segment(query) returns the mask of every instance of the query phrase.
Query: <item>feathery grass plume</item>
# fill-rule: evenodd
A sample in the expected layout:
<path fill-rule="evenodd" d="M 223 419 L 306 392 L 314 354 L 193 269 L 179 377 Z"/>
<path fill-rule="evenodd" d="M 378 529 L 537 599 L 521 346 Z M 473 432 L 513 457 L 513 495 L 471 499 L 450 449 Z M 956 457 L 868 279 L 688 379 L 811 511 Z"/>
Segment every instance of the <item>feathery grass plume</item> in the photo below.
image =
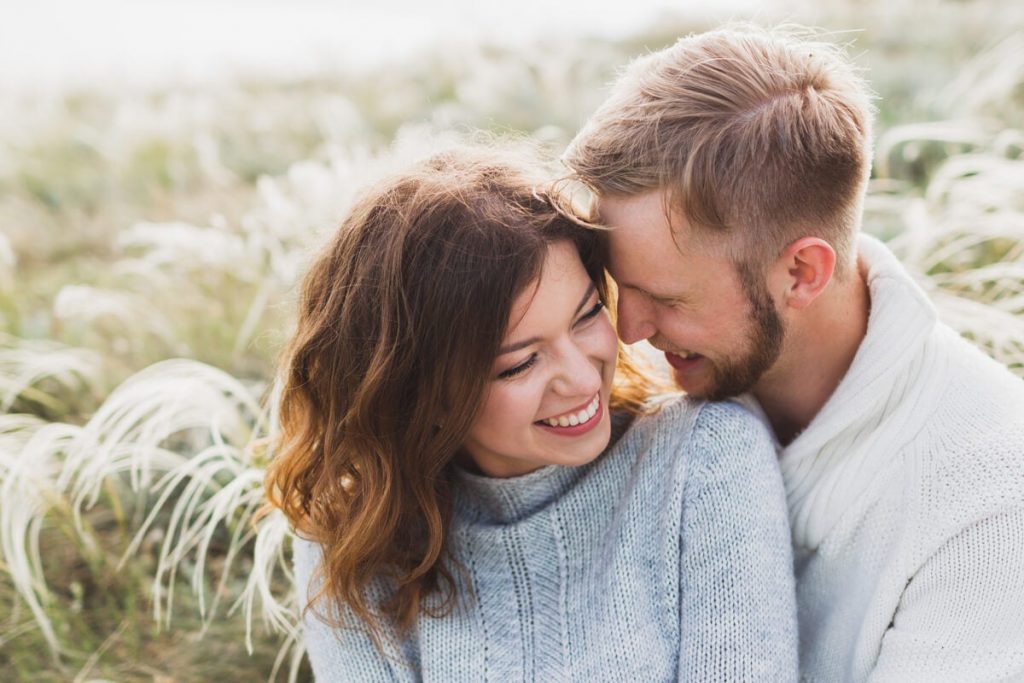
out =
<path fill-rule="evenodd" d="M 251 426 L 259 412 L 258 404 L 245 386 L 222 371 L 198 362 L 176 359 L 155 364 L 129 378 L 114 390 L 83 428 L 82 437 L 69 454 L 60 480 L 61 486 L 70 492 L 76 508 L 89 507 L 96 503 L 102 483 L 108 476 L 127 472 L 132 491 L 144 491 L 153 485 L 153 465 L 166 472 L 209 445 L 227 440 L 233 443 L 247 443 Z"/>
<path fill-rule="evenodd" d="M 943 320 L 966 336 L 994 358 L 1005 365 L 1017 374 L 1024 377 L 1024 319 L 1021 314 L 1008 311 L 996 306 L 938 290 L 931 293 Z"/>
<path fill-rule="evenodd" d="M 141 251 L 143 260 L 154 269 L 179 269 L 189 274 L 209 267 L 222 272 L 230 267 L 232 273 L 243 279 L 253 279 L 259 275 L 244 240 L 240 236 L 223 229 L 201 227 L 182 222 L 166 223 L 145 223 L 138 223 L 119 233 L 116 244 L 123 249 Z"/>
<path fill-rule="evenodd" d="M 45 580 L 42 554 L 40 550 L 40 535 L 47 517 L 55 513 L 68 517 L 70 512 L 67 502 L 55 482 L 60 470 L 62 454 L 78 433 L 78 427 L 57 423 L 46 423 L 32 415 L 0 415 L 0 502 L 0 558 L 4 569 L 9 575 L 17 594 L 28 608 L 56 659 L 63 649 L 48 613 L 52 599 Z M 83 528 L 78 539 L 80 548 L 93 553 L 95 543 L 90 533 Z"/>
<path fill-rule="evenodd" d="M 959 121 L 941 121 L 909 124 L 893 127 L 883 133 L 876 144 L 876 174 L 883 178 L 902 178 L 920 184 L 927 183 L 929 171 L 942 161 L 952 155 L 980 148 L 988 142 L 990 136 L 973 121 L 963 120 Z"/>
<path fill-rule="evenodd" d="M 919 275 L 944 320 L 1012 370 L 1024 377 L 1024 160 L 1004 158 L 988 151 L 950 156 L 933 171 L 923 199 L 908 203 L 903 217 L 905 230 L 890 243 L 906 266 Z"/>
<path fill-rule="evenodd" d="M 954 118 L 970 117 L 976 120 L 997 120 L 1008 126 L 1019 126 L 1024 108 L 1024 92 L 1020 89 L 1024 81 L 1024 35 L 1019 31 L 1014 31 L 997 43 L 973 58 L 961 67 L 957 75 L 938 95 L 936 104 Z"/>
<path fill-rule="evenodd" d="M 7 236 L 2 232 L 0 232 L 0 289 L 6 290 L 11 288 L 13 284 L 13 272 L 17 263 L 17 259 L 9 240 Z"/>
<path fill-rule="evenodd" d="M 234 231 L 222 217 L 210 227 L 199 227 L 183 223 L 139 223 L 120 233 L 117 245 L 129 253 L 111 268 L 135 299 L 146 301 L 153 313 L 130 329 L 136 334 L 131 347 L 145 349 L 155 337 L 163 340 L 145 358 L 151 362 L 172 355 L 188 355 L 247 374 L 267 372 L 271 361 L 268 355 L 250 349 L 251 340 L 262 330 L 283 327 L 276 305 L 292 285 L 296 270 L 294 265 L 282 265 L 292 258 L 298 247 L 269 235 L 263 226 L 243 222 L 242 229 Z M 282 270 L 293 279 L 285 281 L 280 274 Z"/>
<path fill-rule="evenodd" d="M 40 412 L 50 417 L 62 418 L 82 405 L 89 405 L 104 393 L 105 383 L 103 358 L 97 353 L 86 349 L 72 348 L 56 342 L 42 340 L 28 341 L 0 333 L 0 413 L 10 412 L 15 405 L 23 412 Z"/>
<path fill-rule="evenodd" d="M 54 321 L 61 325 L 63 335 L 69 334 L 69 327 L 79 328 L 78 336 L 88 336 L 85 331 L 89 330 L 98 335 L 101 340 L 110 342 L 110 349 L 118 354 L 129 354 L 133 357 L 142 357 L 154 347 L 165 352 L 172 352 L 178 343 L 176 331 L 165 315 L 153 306 L 153 302 L 139 294 L 117 289 L 108 289 L 79 284 L 62 286 L 54 301 L 53 308 Z M 98 347 L 101 341 L 92 342 Z"/>
<path fill-rule="evenodd" d="M 242 605 L 246 623 L 246 644 L 248 651 L 252 653 L 252 624 L 256 600 L 260 601 L 262 622 L 273 630 L 286 636 L 279 649 L 270 677 L 273 681 L 286 658 L 289 662 L 289 683 L 296 680 L 305 649 L 298 620 L 299 608 L 296 598 L 294 576 L 285 552 L 293 535 L 289 522 L 279 508 L 268 511 L 264 508 L 258 514 L 252 561 L 253 565 L 242 593 L 232 608 L 232 612 Z M 280 429 L 278 409 L 284 384 L 279 378 L 273 384 L 265 405 L 263 431 L 265 436 L 250 442 L 248 449 L 255 465 L 263 472 L 274 455 L 271 448 Z M 289 587 L 282 597 L 277 594 L 278 578 L 280 572 L 282 584 Z"/>
<path fill-rule="evenodd" d="M 17 258 L 9 239 L 4 233 L 0 231 L 0 333 L 13 333 L 16 329 L 18 318 L 18 309 L 15 298 L 14 287 Z"/>
<path fill-rule="evenodd" d="M 271 419 L 261 408 L 254 391 L 220 370 L 194 361 L 170 360 L 154 365 L 128 379 L 112 393 L 71 444 L 57 483 L 70 499 L 77 520 L 97 502 L 102 483 L 112 478 L 126 477 L 130 490 L 144 494 L 147 513 L 122 557 L 121 565 L 131 562 L 152 529 L 159 527 L 162 539 L 153 580 L 155 620 L 170 627 L 178 571 L 189 567 L 191 585 L 205 629 L 217 614 L 220 600 L 230 592 L 229 580 L 245 574 L 245 587 L 228 613 L 243 609 L 248 650 L 252 651 L 251 625 L 257 599 L 262 603 L 263 622 L 270 628 L 294 636 L 295 618 L 287 581 L 274 581 L 279 570 L 289 575 L 283 549 L 290 532 L 282 515 L 271 515 L 255 528 L 252 523 L 254 513 L 263 503 L 263 479 L 267 456 L 262 447 Z M 213 554 L 221 562 L 211 602 L 205 597 L 209 559 Z"/>

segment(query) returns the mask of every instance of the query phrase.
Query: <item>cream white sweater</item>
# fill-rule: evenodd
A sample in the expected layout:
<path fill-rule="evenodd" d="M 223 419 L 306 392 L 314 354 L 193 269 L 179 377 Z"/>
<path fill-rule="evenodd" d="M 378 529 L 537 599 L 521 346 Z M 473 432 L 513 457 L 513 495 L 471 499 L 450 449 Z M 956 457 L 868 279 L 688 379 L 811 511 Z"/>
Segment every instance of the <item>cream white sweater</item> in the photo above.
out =
<path fill-rule="evenodd" d="M 859 249 L 870 287 L 871 307 L 867 334 L 846 377 L 814 420 L 780 456 L 788 497 L 796 559 L 802 680 L 835 683 L 850 681 L 925 683 L 985 681 L 1024 681 L 1024 383 L 937 320 L 935 309 L 883 243 L 863 236 Z"/>

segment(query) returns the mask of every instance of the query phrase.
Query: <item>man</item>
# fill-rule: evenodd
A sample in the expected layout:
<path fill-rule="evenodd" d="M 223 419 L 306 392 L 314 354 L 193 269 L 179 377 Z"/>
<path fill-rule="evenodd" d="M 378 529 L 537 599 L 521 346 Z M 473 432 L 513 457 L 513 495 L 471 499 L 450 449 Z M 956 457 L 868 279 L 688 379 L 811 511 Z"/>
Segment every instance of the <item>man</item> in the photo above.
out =
<path fill-rule="evenodd" d="M 1024 681 L 1024 382 L 971 346 L 938 320 L 931 304 L 884 245 L 858 233 L 869 171 L 872 113 L 867 87 L 838 48 L 791 35 L 742 26 L 693 36 L 633 63 L 565 155 L 565 163 L 595 192 L 597 214 L 608 227 L 609 270 L 619 286 L 618 331 L 627 344 L 646 339 L 664 352 L 682 389 L 713 400 L 753 395 L 778 438 L 795 546 L 803 680 L 814 681 Z"/>

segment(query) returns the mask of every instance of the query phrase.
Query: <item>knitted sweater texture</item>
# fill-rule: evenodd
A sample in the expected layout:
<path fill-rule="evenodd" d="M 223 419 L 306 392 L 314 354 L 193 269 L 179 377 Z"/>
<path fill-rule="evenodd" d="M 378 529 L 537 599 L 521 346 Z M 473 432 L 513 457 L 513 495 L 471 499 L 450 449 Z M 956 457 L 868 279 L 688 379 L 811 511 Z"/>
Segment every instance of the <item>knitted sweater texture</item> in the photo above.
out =
<path fill-rule="evenodd" d="M 858 249 L 869 283 L 871 306 L 867 334 L 845 378 L 809 427 L 782 452 L 780 461 L 787 489 L 797 567 L 802 680 L 833 683 L 856 681 L 915 683 L 1024 681 L 1024 383 L 940 322 L 931 303 L 882 243 L 864 236 Z"/>
<path fill-rule="evenodd" d="M 791 548 L 782 485 L 771 437 L 756 417 L 735 404 L 701 404 L 684 399 L 665 408 L 659 415 L 640 419 L 605 453 L 589 465 L 572 468 L 549 466 L 520 477 L 495 479 L 459 472 L 450 547 L 465 570 L 456 609 L 443 617 L 421 616 L 412 632 L 384 658 L 360 628 L 333 629 L 308 612 L 304 619 L 305 643 L 318 681 L 558 682 L 563 681 L 796 681 L 797 642 Z M 307 589 L 318 587 L 319 545 L 296 538 L 295 567 L 300 604 L 306 605 Z M 377 583 L 370 599 L 381 600 L 387 591 Z"/>

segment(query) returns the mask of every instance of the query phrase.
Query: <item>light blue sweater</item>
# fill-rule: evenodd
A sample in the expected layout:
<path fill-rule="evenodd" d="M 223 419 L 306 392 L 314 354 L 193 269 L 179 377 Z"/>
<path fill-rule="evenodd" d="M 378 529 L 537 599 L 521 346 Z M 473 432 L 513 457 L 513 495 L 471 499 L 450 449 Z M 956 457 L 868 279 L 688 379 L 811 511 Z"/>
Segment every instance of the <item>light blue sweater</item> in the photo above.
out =
<path fill-rule="evenodd" d="M 790 538 L 783 488 L 772 442 L 764 426 L 744 409 L 732 403 L 704 404 L 682 399 L 655 416 L 639 419 L 615 445 L 593 462 L 577 468 L 549 466 L 518 478 L 496 479 L 460 472 L 451 540 L 453 552 L 467 570 L 473 596 L 444 618 L 421 617 L 409 637 L 387 659 L 376 651 L 365 633 L 357 629 L 331 629 L 309 612 L 304 621 L 306 646 L 318 682 L 434 681 L 438 682 L 599 681 L 795 681 L 797 677 L 797 632 Z M 301 606 L 321 555 L 317 544 L 295 539 L 295 574 Z"/>

